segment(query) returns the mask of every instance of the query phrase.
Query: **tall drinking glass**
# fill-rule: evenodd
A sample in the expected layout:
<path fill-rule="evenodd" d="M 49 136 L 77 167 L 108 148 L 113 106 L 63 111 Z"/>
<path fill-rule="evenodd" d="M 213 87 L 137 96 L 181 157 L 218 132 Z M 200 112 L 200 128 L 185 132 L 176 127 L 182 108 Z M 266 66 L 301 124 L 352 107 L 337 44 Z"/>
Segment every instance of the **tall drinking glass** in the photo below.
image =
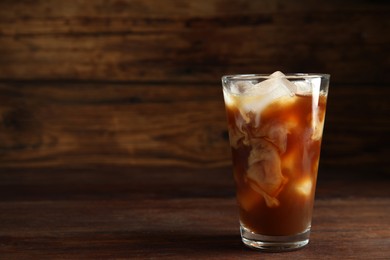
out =
<path fill-rule="evenodd" d="M 241 237 L 244 244 L 250 247 L 267 251 L 286 251 L 300 248 L 308 244 L 310 232 L 313 206 L 317 176 L 329 81 L 330 76 L 326 74 L 284 74 L 280 72 L 276 72 L 270 75 L 255 74 L 251 75 L 230 75 L 222 77 L 223 91 L 227 115 L 229 136 L 232 153 L 233 168 L 239 212 Z"/>

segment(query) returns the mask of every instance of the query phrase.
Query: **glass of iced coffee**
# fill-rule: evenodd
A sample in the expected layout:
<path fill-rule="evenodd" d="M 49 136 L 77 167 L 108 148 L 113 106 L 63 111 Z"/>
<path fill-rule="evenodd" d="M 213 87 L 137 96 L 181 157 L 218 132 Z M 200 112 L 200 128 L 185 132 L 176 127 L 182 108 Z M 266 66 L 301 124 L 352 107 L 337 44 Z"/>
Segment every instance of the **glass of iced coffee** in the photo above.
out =
<path fill-rule="evenodd" d="M 233 168 L 239 212 L 241 237 L 244 244 L 250 247 L 267 251 L 284 251 L 298 249 L 308 244 L 310 232 L 313 206 L 317 176 L 329 81 L 329 74 L 284 74 L 280 72 L 276 72 L 270 75 L 255 74 L 247 75 L 230 75 L 222 77 L 223 91 L 227 115 L 229 137 L 232 154 Z"/>

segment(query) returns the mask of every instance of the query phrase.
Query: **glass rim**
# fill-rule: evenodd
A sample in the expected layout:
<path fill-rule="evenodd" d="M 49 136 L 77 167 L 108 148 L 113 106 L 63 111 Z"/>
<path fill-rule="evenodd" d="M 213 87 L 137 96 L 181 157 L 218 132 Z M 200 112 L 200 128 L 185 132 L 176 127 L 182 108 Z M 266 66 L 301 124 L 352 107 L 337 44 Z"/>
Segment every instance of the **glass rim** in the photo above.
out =
<path fill-rule="evenodd" d="M 269 74 L 232 74 L 230 75 L 226 75 L 222 76 L 222 80 L 224 81 L 228 80 L 229 81 L 237 81 L 250 80 L 263 79 L 267 79 L 274 78 Z M 296 79 L 319 78 L 325 79 L 329 80 L 330 76 L 330 74 L 322 73 L 286 73 L 284 77 L 283 75 L 281 78 L 290 79 Z"/>

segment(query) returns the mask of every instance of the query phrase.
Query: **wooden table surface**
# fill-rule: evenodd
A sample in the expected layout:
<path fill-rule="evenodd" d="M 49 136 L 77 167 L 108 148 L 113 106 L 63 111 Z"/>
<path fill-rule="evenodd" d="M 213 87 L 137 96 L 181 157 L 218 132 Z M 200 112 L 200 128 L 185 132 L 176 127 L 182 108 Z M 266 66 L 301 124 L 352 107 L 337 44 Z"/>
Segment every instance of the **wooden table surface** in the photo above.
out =
<path fill-rule="evenodd" d="M 237 210 L 235 201 L 233 180 L 229 168 L 208 169 L 162 168 L 128 168 L 95 166 L 79 168 L 4 169 L 0 177 L 0 259 L 7 259 L 100 259 L 104 258 L 145 259 L 283 259 L 287 257 L 294 259 L 390 259 L 390 201 L 387 177 L 379 178 L 359 177 L 348 175 L 337 178 L 327 178 L 327 172 L 320 172 L 313 219 L 311 240 L 308 246 L 298 251 L 282 253 L 263 253 L 246 248 L 240 241 Z"/>

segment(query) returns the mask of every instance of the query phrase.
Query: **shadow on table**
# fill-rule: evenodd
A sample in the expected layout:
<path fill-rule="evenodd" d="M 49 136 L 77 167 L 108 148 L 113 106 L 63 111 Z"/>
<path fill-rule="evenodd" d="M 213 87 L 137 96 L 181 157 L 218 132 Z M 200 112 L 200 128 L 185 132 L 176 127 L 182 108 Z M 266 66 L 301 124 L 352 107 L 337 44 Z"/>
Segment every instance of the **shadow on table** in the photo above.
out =
<path fill-rule="evenodd" d="M 212 252 L 221 252 L 244 251 L 248 250 L 242 245 L 239 234 L 201 234 L 195 230 L 191 234 L 191 231 L 186 232 L 182 231 L 164 231 L 157 231 L 137 232 L 132 234 L 131 237 L 135 240 L 130 243 L 132 248 L 139 250 L 144 250 L 147 252 L 156 252 L 165 253 L 170 251 L 175 252 L 188 252 L 199 253 L 201 252 L 205 254 Z"/>

